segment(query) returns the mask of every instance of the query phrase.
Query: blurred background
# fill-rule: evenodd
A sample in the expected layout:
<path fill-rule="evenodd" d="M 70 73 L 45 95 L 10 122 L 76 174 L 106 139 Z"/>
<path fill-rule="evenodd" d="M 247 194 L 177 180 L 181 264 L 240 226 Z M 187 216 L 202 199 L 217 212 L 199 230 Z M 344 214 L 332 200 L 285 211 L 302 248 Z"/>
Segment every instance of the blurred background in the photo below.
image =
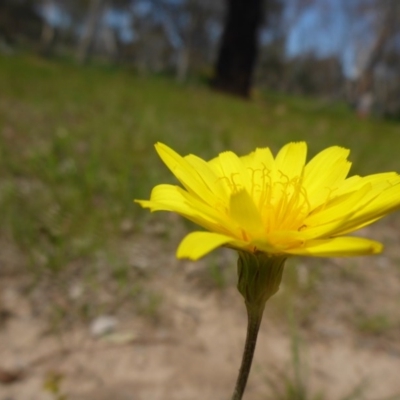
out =
<path fill-rule="evenodd" d="M 148 199 L 153 185 L 176 182 L 154 152 L 154 143 L 162 141 L 183 155 L 193 153 L 208 160 L 226 149 L 244 155 L 258 147 L 268 146 L 275 152 L 288 141 L 307 141 L 310 157 L 328 146 L 338 145 L 351 149 L 352 175 L 400 170 L 400 4 L 399 0 L 95 0 L 0 0 L 0 400 L 172 400 L 229 399 L 241 357 L 246 325 L 245 308 L 236 289 L 235 253 L 221 248 L 196 263 L 174 259 L 178 243 L 194 227 L 176 215 L 143 211 L 132 199 Z M 397 250 L 400 239 L 400 217 L 397 213 L 358 233 L 385 243 L 383 255 L 345 259 L 289 259 L 280 291 L 268 303 L 245 400 L 339 400 L 350 399 L 387 400 L 400 398 L 400 258 Z"/>
<path fill-rule="evenodd" d="M 381 115 L 396 117 L 400 114 L 399 51 L 400 10 L 397 0 L 253 0 L 246 3 L 239 1 L 156 0 L 68 0 L 2 0 L 0 7 L 0 50 L 5 55 L 24 48 L 47 57 L 75 58 L 81 64 L 91 60 L 101 60 L 110 64 L 130 67 L 142 73 L 164 73 L 183 81 L 193 76 L 211 80 L 216 88 L 245 96 L 250 93 L 253 74 L 255 86 L 281 92 L 320 96 L 330 100 L 345 100 L 361 113 L 368 113 L 372 110 Z"/>

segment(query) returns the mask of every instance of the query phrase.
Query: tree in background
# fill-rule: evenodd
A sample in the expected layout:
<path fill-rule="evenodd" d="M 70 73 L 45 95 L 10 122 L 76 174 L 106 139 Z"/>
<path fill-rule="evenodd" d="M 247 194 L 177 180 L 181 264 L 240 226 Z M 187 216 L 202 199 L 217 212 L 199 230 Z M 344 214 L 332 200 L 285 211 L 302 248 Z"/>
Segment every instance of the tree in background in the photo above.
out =
<path fill-rule="evenodd" d="M 227 0 L 227 11 L 221 43 L 215 70 L 215 76 L 212 84 L 214 88 L 228 93 L 244 97 L 248 97 L 250 93 L 252 78 L 257 56 L 259 30 L 261 26 L 263 18 L 263 0 Z"/>
<path fill-rule="evenodd" d="M 28 43 L 38 43 L 41 34 L 42 22 L 43 22 L 41 17 L 35 8 L 35 4 L 33 0 L 23 0 L 19 1 L 11 0 L 0 0 L 0 42 L 4 42 L 8 46 L 26 45 Z"/>
<path fill-rule="evenodd" d="M 181 45 L 178 52 L 177 67 L 177 80 L 184 81 L 190 72 L 201 73 L 209 69 L 214 61 L 217 45 L 215 30 L 219 28 L 223 13 L 222 2 L 217 2 L 213 0 L 186 0 L 183 4 L 182 10 L 183 20 L 179 27 L 179 35 L 181 38 Z"/>
<path fill-rule="evenodd" d="M 359 110 L 378 111 L 382 114 L 400 115 L 400 0 L 225 0 L 225 20 L 223 16 L 223 2 L 211 0 L 0 0 L 0 52 L 9 53 L 14 51 L 31 49 L 47 56 L 54 54 L 65 56 L 74 55 L 81 64 L 91 56 L 113 63 L 127 63 L 143 73 L 168 72 L 182 82 L 190 75 L 209 75 L 211 68 L 215 71 L 212 84 L 215 89 L 243 97 L 249 96 L 253 82 L 266 88 L 284 92 L 317 95 L 331 100 L 346 99 Z M 293 53 L 288 52 L 290 43 L 297 45 Z"/>
<path fill-rule="evenodd" d="M 261 29 L 265 21 L 264 30 L 273 26 L 272 21 L 276 20 L 276 16 L 281 14 L 283 7 L 283 2 L 280 0 L 227 0 L 227 11 L 217 61 L 215 67 L 215 76 L 212 82 L 212 86 L 217 90 L 247 98 L 250 94 L 251 86 L 259 49 L 259 38 Z"/>
<path fill-rule="evenodd" d="M 382 93 L 379 87 L 377 78 L 378 68 L 382 70 L 386 70 L 386 75 L 392 75 L 393 71 L 397 77 L 397 86 L 400 78 L 399 65 L 394 70 L 389 72 L 390 68 L 390 60 L 394 61 L 399 54 L 400 50 L 396 38 L 400 31 L 400 2 L 397 0 L 376 0 L 371 3 L 364 4 L 362 1 L 359 7 L 359 12 L 373 18 L 374 23 L 373 30 L 375 33 L 369 53 L 366 58 L 361 69 L 357 80 L 355 96 L 355 103 L 361 113 L 369 113 L 371 107 L 375 105 L 381 108 L 381 112 L 386 113 L 384 104 L 376 104 L 379 103 L 385 103 L 387 99 L 382 99 Z M 400 113 L 400 101 L 398 101 L 398 108 L 397 113 Z M 400 99 L 400 91 L 397 87 L 398 92 L 397 95 Z"/>
<path fill-rule="evenodd" d="M 87 17 L 86 22 L 84 27 L 84 31 L 82 35 L 78 45 L 76 57 L 78 62 L 82 64 L 86 62 L 89 54 L 90 49 L 93 43 L 98 25 L 103 13 L 103 9 L 105 4 L 105 0 L 90 0 L 88 7 Z"/>

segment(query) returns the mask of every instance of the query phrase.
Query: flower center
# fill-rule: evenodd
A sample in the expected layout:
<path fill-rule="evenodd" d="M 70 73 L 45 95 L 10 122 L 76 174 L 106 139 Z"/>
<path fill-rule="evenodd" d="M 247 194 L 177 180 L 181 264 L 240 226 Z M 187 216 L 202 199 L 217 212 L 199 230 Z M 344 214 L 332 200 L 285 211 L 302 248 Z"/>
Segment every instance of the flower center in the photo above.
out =
<path fill-rule="evenodd" d="M 252 188 L 252 196 L 261 214 L 263 222 L 267 232 L 287 230 L 299 230 L 303 227 L 303 222 L 310 210 L 310 205 L 308 199 L 306 190 L 302 183 L 302 177 L 298 176 L 290 178 L 280 171 L 277 171 L 275 178 L 271 179 L 271 172 L 268 170 L 261 171 L 261 179 L 256 179 L 255 175 L 258 171 L 253 171 Z"/>
<path fill-rule="evenodd" d="M 226 176 L 220 177 L 227 185 L 232 193 L 236 193 L 242 190 L 247 190 L 260 214 L 265 228 L 266 233 L 277 231 L 298 231 L 304 228 L 304 219 L 309 215 L 311 207 L 308 198 L 306 188 L 302 185 L 302 176 L 297 176 L 290 178 L 281 171 L 276 171 L 274 175 L 267 167 L 260 169 L 249 169 L 250 175 L 250 182 L 242 183 L 239 174 L 233 174 L 229 177 Z M 229 212 L 225 203 L 221 201 L 216 204 L 216 207 L 222 211 Z"/>
<path fill-rule="evenodd" d="M 271 171 L 266 168 L 262 170 L 250 170 L 251 174 L 251 190 L 250 194 L 261 215 L 266 232 L 280 231 L 285 230 L 299 230 L 302 228 L 304 219 L 310 213 L 310 203 L 309 203 L 306 190 L 302 183 L 302 177 L 298 176 L 290 178 L 281 171 L 277 171 L 273 178 Z"/>

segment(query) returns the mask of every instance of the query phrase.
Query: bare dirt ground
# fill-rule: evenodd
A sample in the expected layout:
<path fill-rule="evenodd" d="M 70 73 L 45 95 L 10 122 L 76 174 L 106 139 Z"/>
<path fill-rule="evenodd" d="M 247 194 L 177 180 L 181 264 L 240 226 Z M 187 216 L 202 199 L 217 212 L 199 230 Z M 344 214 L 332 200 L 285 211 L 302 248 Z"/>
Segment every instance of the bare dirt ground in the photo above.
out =
<path fill-rule="evenodd" d="M 140 315 L 126 311 L 116 311 L 117 325 L 111 334 L 93 338 L 89 322 L 64 326 L 57 333 L 49 332 L 48 320 L 32 304 L 32 299 L 23 294 L 24 276 L 3 273 L 0 283 L 1 318 L 0 331 L 0 400 L 192 400 L 209 399 L 222 400 L 230 398 L 240 361 L 246 326 L 245 308 L 234 286 L 234 253 L 228 250 L 218 250 L 211 263 L 230 266 L 223 272 L 223 283 L 212 277 L 205 261 L 194 263 L 174 260 L 175 237 L 171 239 L 170 249 L 157 251 L 161 238 L 141 235 L 130 236 L 124 248 L 135 263 L 152 271 L 148 284 L 162 299 L 154 316 Z M 400 224 L 398 215 L 361 232 L 386 244 L 384 255 L 366 258 L 309 260 L 296 258 L 288 263 L 280 292 L 267 304 L 252 371 L 245 396 L 246 400 L 287 399 L 271 390 L 271 382 L 284 393 L 285 380 L 293 376 L 292 350 L 294 331 L 301 339 L 301 371 L 310 399 L 321 393 L 321 399 L 336 400 L 343 399 L 352 392 L 357 393 L 353 398 L 376 400 L 400 398 Z M 295 328 L 288 323 L 287 312 L 288 297 L 294 299 Z M 19 262 L 4 252 L 0 263 Z M 296 277 L 296 290 L 291 292 L 292 276 Z"/>

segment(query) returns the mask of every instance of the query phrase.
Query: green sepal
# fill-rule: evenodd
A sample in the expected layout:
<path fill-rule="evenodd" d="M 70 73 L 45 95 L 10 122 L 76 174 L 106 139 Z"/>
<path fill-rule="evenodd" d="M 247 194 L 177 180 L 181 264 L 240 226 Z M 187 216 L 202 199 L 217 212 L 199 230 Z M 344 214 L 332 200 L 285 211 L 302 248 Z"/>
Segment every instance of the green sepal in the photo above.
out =
<path fill-rule="evenodd" d="M 238 251 L 239 255 L 238 262 L 238 281 L 237 288 L 244 298 L 247 306 L 265 309 L 264 308 L 266 301 L 279 290 L 286 257 L 276 256 L 261 252 L 252 253 L 250 252 Z"/>

